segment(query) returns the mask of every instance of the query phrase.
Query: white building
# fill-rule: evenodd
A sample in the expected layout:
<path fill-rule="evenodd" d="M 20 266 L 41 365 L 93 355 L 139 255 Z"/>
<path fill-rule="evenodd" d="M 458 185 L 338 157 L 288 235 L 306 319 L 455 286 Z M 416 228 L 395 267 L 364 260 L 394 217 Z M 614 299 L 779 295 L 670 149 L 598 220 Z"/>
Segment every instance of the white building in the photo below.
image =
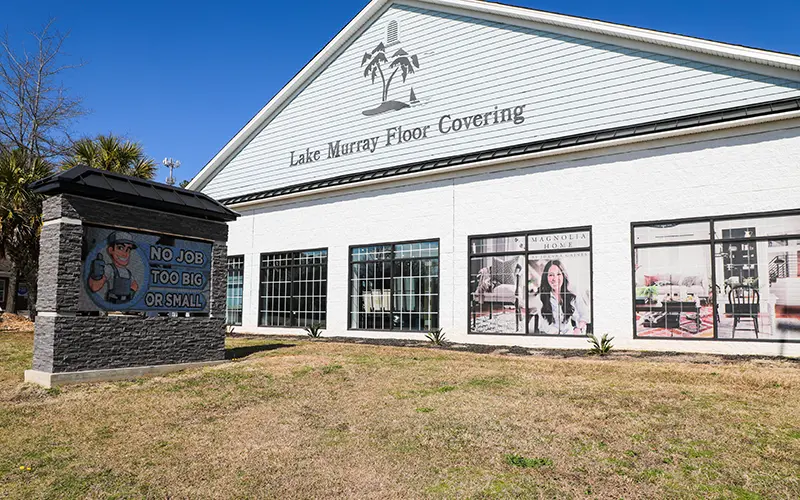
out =
<path fill-rule="evenodd" d="M 324 322 L 326 335 L 422 339 L 425 331 L 441 326 L 453 342 L 585 349 L 587 332 L 612 334 L 619 349 L 800 355 L 800 57 L 475 0 L 373 0 L 213 158 L 190 184 L 242 214 L 230 227 L 229 315 L 238 332 L 301 333 L 305 324 Z"/>

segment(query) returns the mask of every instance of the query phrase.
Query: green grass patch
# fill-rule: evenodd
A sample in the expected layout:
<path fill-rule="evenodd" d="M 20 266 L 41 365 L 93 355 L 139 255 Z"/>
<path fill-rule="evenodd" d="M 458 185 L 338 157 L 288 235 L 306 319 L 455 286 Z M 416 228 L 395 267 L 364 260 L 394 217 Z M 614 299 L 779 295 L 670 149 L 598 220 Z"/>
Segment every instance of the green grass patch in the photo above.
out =
<path fill-rule="evenodd" d="M 643 471 L 640 475 L 639 480 L 642 481 L 648 481 L 653 482 L 658 480 L 661 478 L 667 476 L 664 470 L 657 468 L 648 468 Z"/>
<path fill-rule="evenodd" d="M 425 397 L 437 394 L 445 394 L 454 391 L 457 387 L 454 385 L 443 384 L 436 387 L 420 389 L 400 390 L 390 392 L 397 399 L 406 399 L 418 397 Z"/>

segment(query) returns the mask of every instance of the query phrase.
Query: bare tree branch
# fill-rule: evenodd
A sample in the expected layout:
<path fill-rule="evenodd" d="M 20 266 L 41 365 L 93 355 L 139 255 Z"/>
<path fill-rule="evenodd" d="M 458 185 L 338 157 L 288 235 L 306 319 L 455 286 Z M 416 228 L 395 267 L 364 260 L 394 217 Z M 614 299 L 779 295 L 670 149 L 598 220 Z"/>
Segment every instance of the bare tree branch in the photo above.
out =
<path fill-rule="evenodd" d="M 54 28 L 55 19 L 50 19 L 38 32 L 29 34 L 36 42 L 34 54 L 29 53 L 25 48 L 15 49 L 8 32 L 0 40 L 0 150 L 22 150 L 29 153 L 29 157 L 52 158 L 63 155 L 69 145 L 69 129 L 73 120 L 85 114 L 81 99 L 72 97 L 61 81 L 64 73 L 83 65 L 61 61 L 67 56 L 63 49 L 69 33 L 63 34 Z"/>
<path fill-rule="evenodd" d="M 70 146 L 70 127 L 74 119 L 84 114 L 80 99 L 72 96 L 62 82 L 65 71 L 81 66 L 62 61 L 67 56 L 62 49 L 68 34 L 60 34 L 54 27 L 54 20 L 50 19 L 38 33 L 30 33 L 35 43 L 32 53 L 21 44 L 17 50 L 7 31 L 0 39 L 0 256 L 5 256 L 13 262 L 17 275 L 28 283 L 31 300 L 31 311 L 35 316 L 35 301 L 37 290 L 39 235 L 41 224 L 41 198 L 27 189 L 30 182 L 43 178 L 52 171 L 53 159 L 63 156 Z"/>

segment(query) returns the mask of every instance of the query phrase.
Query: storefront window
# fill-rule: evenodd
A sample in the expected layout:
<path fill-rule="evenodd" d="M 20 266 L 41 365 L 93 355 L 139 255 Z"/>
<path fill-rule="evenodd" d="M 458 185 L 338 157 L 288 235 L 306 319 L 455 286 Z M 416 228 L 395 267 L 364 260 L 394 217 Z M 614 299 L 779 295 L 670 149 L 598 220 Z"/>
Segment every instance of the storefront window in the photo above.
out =
<path fill-rule="evenodd" d="M 636 314 L 637 336 L 647 337 L 714 338 L 711 275 L 711 259 L 708 245 L 688 245 L 686 246 L 674 246 L 639 248 L 634 251 L 634 261 L 636 281 Z"/>
<path fill-rule="evenodd" d="M 242 325 L 244 269 L 244 256 L 231 256 L 227 258 L 227 284 L 226 307 L 226 324 L 231 325 Z"/>
<path fill-rule="evenodd" d="M 634 264 L 636 337 L 719 339 L 723 340 L 800 341 L 800 273 L 798 269 L 800 254 L 800 215 L 765 216 L 709 218 L 707 223 L 713 225 L 713 231 L 706 243 L 685 245 L 655 242 L 638 238 L 643 228 L 652 226 L 634 224 Z M 677 221 L 674 227 L 685 225 Z"/>
<path fill-rule="evenodd" d="M 428 241 L 383 245 L 376 245 L 351 248 L 350 257 L 350 329 L 428 331 L 438 327 L 439 299 L 439 241 Z"/>
<path fill-rule="evenodd" d="M 575 230 L 561 230 L 521 233 L 513 235 L 483 236 L 470 238 L 469 333 L 536 335 L 584 335 L 592 331 L 591 259 L 591 236 L 589 227 Z"/>
<path fill-rule="evenodd" d="M 318 324 L 324 327 L 326 322 L 327 276 L 327 249 L 304 251 L 262 254 L 261 259 L 261 273 L 259 311 L 259 326 L 276 327 L 303 327 Z"/>

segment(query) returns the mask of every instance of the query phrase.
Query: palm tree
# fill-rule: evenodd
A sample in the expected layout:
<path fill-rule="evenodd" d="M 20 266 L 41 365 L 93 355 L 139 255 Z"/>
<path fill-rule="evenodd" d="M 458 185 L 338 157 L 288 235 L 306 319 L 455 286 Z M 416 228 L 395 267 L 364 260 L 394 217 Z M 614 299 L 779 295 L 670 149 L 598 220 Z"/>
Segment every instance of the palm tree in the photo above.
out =
<path fill-rule="evenodd" d="M 420 67 L 417 55 L 411 55 L 401 48 L 394 53 L 390 62 L 386 55 L 386 48 L 381 41 L 371 52 L 367 52 L 363 55 L 361 64 L 364 69 L 364 77 L 369 77 L 374 85 L 377 76 L 381 78 L 382 88 L 381 105 L 374 109 L 364 111 L 363 114 L 369 116 L 391 110 L 396 110 L 409 107 L 408 104 L 398 101 L 388 101 L 388 94 L 393 78 L 400 71 L 404 83 L 410 74 Z M 392 71 L 387 78 L 382 65 L 387 63 Z"/>
<path fill-rule="evenodd" d="M 376 76 L 380 76 L 382 83 L 382 101 L 386 101 L 388 93 L 388 88 L 381 64 L 388 62 L 385 53 L 385 46 L 381 41 L 372 52 L 365 53 L 362 59 L 362 67 L 366 64 L 364 72 L 364 77 L 371 77 L 371 82 L 374 84 Z"/>
<path fill-rule="evenodd" d="M 403 82 L 405 83 L 408 75 L 414 73 L 414 69 L 419 67 L 418 57 L 415 55 L 410 55 L 401 48 L 392 56 L 393 60 L 390 65 L 390 68 L 394 68 L 394 70 L 390 76 L 386 84 L 386 92 L 388 95 L 388 89 L 395 74 L 400 70 Z"/>
<path fill-rule="evenodd" d="M 150 180 L 155 177 L 157 166 L 155 161 L 145 155 L 142 146 L 138 143 L 122 139 L 113 135 L 99 135 L 96 139 L 86 138 L 78 140 L 69 148 L 67 157 L 62 163 L 62 169 L 66 170 L 79 165 L 84 165 L 94 168 Z"/>
<path fill-rule="evenodd" d="M 51 174 L 53 170 L 51 165 L 42 158 L 30 155 L 21 150 L 0 152 L 0 256 L 8 258 L 12 261 L 19 276 L 29 285 L 29 310 L 32 318 L 35 317 L 38 272 L 39 238 L 42 222 L 42 196 L 29 190 L 28 185 Z"/>

